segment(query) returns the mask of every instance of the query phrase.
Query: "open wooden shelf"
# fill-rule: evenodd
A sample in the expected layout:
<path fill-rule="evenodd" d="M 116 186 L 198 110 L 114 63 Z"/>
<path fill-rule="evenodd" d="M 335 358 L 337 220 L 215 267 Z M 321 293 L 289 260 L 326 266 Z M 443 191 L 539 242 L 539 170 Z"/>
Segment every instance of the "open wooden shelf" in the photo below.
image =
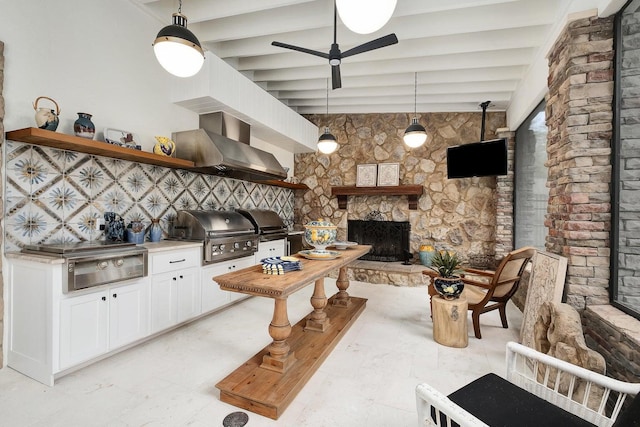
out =
<path fill-rule="evenodd" d="M 339 209 L 347 209 L 347 197 L 351 195 L 393 196 L 407 196 L 409 203 L 409 209 L 416 210 L 419 197 L 423 194 L 424 188 L 422 185 L 401 185 L 397 186 L 386 186 L 366 187 L 346 186 L 332 187 L 332 196 L 337 196 L 338 200 Z"/>
<path fill-rule="evenodd" d="M 148 152 L 113 145 L 108 143 L 42 129 L 32 127 L 6 132 L 6 139 L 9 140 L 89 154 L 166 167 L 191 170 L 196 168 L 192 161 L 163 156 Z M 296 184 L 275 180 L 264 180 L 257 183 L 293 189 L 309 189 L 305 184 Z"/>
<path fill-rule="evenodd" d="M 119 146 L 100 141 L 92 140 L 71 135 L 31 127 L 7 132 L 6 139 L 21 142 L 90 154 L 97 155 L 130 161 L 167 167 L 189 169 L 195 167 L 194 163 L 190 161 L 163 156 L 156 154 Z"/>
<path fill-rule="evenodd" d="M 303 190 L 307 190 L 310 188 L 305 184 L 298 184 L 277 180 L 266 180 L 264 181 L 254 181 L 257 183 L 268 185 L 281 187 L 296 190 L 302 189 Z"/>

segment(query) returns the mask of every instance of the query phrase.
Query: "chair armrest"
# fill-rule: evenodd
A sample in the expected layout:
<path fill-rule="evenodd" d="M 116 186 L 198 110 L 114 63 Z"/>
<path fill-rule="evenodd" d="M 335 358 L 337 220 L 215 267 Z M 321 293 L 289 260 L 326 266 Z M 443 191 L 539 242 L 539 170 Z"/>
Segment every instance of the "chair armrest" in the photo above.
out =
<path fill-rule="evenodd" d="M 608 377 L 548 355 L 514 342 L 508 342 L 507 347 L 506 361 L 507 367 L 507 379 L 514 384 L 563 409 L 599 426 L 609 426 L 615 421 L 627 396 L 634 396 L 640 392 L 640 383 L 628 383 Z M 574 392 L 579 382 L 585 384 L 584 398 L 580 401 L 573 400 Z M 569 389 L 563 393 L 559 389 L 560 375 L 570 384 Z M 593 396 L 598 400 L 596 409 L 590 403 L 588 399 Z M 610 415 L 606 407 L 609 400 L 613 402 L 613 409 Z M 555 382 L 555 388 L 548 387 Z"/>
<path fill-rule="evenodd" d="M 425 383 L 416 386 L 416 401 L 418 413 L 418 426 L 449 426 L 449 423 L 454 421 L 462 427 L 489 427 L 489 426 L 464 409 L 453 402 L 446 396 L 434 388 Z M 441 423 L 439 425 L 432 417 L 432 410 L 436 420 L 440 419 Z"/>
<path fill-rule="evenodd" d="M 466 273 L 483 276 L 488 277 L 492 277 L 495 275 L 495 271 L 489 270 L 485 270 L 477 269 L 469 267 L 465 267 L 466 268 L 463 268 L 464 272 Z"/>
<path fill-rule="evenodd" d="M 469 284 L 475 286 L 480 287 L 484 289 L 491 289 L 491 286 L 489 282 L 486 282 L 472 279 L 465 277 L 461 277 L 461 279 L 465 284 Z"/>

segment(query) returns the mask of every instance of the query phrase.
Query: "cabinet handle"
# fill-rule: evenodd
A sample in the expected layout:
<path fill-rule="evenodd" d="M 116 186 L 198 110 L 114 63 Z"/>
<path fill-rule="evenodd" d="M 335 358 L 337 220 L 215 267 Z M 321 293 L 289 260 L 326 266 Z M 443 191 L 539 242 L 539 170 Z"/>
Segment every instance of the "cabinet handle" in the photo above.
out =
<path fill-rule="evenodd" d="M 113 298 L 117 298 L 117 294 L 115 292 L 112 296 Z"/>
<path fill-rule="evenodd" d="M 104 296 L 101 297 L 102 301 L 106 301 L 106 297 Z"/>
<path fill-rule="evenodd" d="M 171 278 L 175 281 L 177 281 L 177 277 L 175 277 Z"/>
<path fill-rule="evenodd" d="M 184 262 L 187 260 L 185 259 L 180 259 L 182 260 L 169 261 L 170 264 Z"/>
<path fill-rule="evenodd" d="M 182 279 L 185 277 L 182 275 L 180 275 L 179 278 Z"/>

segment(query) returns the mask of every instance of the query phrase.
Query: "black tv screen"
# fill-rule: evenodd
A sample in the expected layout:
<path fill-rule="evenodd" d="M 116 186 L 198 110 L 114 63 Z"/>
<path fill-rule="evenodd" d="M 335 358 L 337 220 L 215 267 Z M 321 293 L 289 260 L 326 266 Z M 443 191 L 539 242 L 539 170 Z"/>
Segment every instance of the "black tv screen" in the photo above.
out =
<path fill-rule="evenodd" d="M 448 178 L 458 178 L 507 175 L 507 144 L 506 139 L 496 139 L 448 147 L 447 152 L 447 170 Z"/>

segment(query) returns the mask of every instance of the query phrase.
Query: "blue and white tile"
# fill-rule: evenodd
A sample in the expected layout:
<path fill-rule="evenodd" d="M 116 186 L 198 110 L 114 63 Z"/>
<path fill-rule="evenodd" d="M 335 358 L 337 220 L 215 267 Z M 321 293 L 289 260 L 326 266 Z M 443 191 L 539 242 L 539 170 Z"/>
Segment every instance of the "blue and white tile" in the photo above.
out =
<path fill-rule="evenodd" d="M 144 172 L 141 167 L 136 167 L 128 170 L 119 176 L 118 182 L 131 199 L 137 202 L 144 199 L 144 198 L 153 188 L 152 183 Z"/>
<path fill-rule="evenodd" d="M 62 174 L 65 169 L 66 157 L 69 152 L 51 147 L 41 146 L 33 146 L 32 153 L 33 159 L 37 158 L 41 160 L 44 165 L 45 170 L 49 173 L 53 173 Z"/>
<path fill-rule="evenodd" d="M 185 191 L 185 187 L 177 176 L 173 173 L 168 173 L 158 181 L 157 188 L 167 199 L 171 204 L 181 194 Z"/>

